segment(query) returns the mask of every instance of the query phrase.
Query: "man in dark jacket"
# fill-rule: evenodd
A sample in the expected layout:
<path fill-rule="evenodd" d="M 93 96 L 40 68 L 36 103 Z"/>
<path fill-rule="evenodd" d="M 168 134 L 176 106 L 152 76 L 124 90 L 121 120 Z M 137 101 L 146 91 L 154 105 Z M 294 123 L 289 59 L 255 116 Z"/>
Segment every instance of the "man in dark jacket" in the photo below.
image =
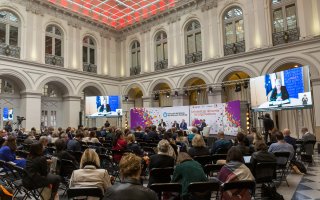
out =
<path fill-rule="evenodd" d="M 148 200 L 157 200 L 158 198 L 156 193 L 150 189 L 145 187 L 141 185 L 140 177 L 141 171 L 141 158 L 131 153 L 130 154 L 123 156 L 119 164 L 120 172 L 122 178 L 121 183 L 116 184 L 111 187 L 109 187 L 105 193 L 103 200 L 124 200 L 122 199 L 131 200 L 141 200 L 139 199 Z"/>
<path fill-rule="evenodd" d="M 270 137 L 271 132 L 274 127 L 274 123 L 272 119 L 270 118 L 270 114 L 268 113 L 266 113 L 263 119 L 264 133 L 265 143 L 269 142 L 268 141 L 268 137 Z"/>

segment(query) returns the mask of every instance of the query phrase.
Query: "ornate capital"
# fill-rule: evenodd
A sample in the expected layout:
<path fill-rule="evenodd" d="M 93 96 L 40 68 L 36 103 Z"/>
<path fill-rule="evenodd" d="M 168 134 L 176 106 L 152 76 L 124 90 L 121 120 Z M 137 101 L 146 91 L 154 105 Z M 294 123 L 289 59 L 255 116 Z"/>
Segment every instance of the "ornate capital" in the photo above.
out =
<path fill-rule="evenodd" d="M 69 19 L 68 21 L 68 25 L 73 27 L 76 28 L 81 29 L 81 23 L 77 20 L 73 19 Z"/>

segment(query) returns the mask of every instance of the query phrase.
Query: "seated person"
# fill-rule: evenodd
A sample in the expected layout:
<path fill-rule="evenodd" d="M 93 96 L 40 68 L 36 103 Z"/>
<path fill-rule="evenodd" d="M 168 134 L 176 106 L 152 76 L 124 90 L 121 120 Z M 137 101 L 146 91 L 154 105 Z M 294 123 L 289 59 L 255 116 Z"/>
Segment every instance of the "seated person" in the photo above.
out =
<path fill-rule="evenodd" d="M 51 161 L 46 158 L 43 154 L 43 147 L 41 143 L 37 142 L 36 142 L 32 144 L 31 143 L 29 157 L 28 155 L 26 166 L 26 171 L 28 172 L 29 176 L 24 177 L 22 181 L 24 187 L 28 189 L 34 189 L 46 187 L 51 184 L 52 188 L 50 200 L 54 200 L 58 190 L 60 182 L 60 177 L 59 175 L 55 175 L 48 173 L 48 165 Z"/>
<path fill-rule="evenodd" d="M 8 162 L 12 162 L 16 164 L 18 166 L 24 168 L 26 167 L 26 160 L 21 158 L 22 159 L 17 159 L 15 153 L 17 149 L 16 138 L 13 136 L 9 136 L 6 141 L 5 141 L 0 149 L 0 160 L 2 160 Z"/>
<path fill-rule="evenodd" d="M 158 144 L 158 154 L 157 154 L 150 156 L 149 165 L 149 172 L 154 168 L 159 168 L 174 167 L 174 159 L 173 157 L 169 155 L 170 143 L 166 140 L 160 140 Z M 151 184 L 156 183 L 167 183 L 171 181 L 171 177 L 161 176 L 162 177 L 153 176 L 151 173 L 150 175 L 148 185 L 149 188 Z"/>
<path fill-rule="evenodd" d="M 107 188 L 111 186 L 110 177 L 106 169 L 100 169 L 100 160 L 98 154 L 92 149 L 86 149 L 83 153 L 80 163 L 80 169 L 73 171 L 73 172 L 70 179 L 70 183 L 69 187 L 99 187 L 103 192 L 104 193 L 105 192 Z"/>
<path fill-rule="evenodd" d="M 127 141 L 125 140 L 124 133 L 119 129 L 117 129 L 116 132 L 113 142 L 113 145 L 112 150 L 116 151 L 120 151 L 119 153 L 114 153 L 113 156 L 113 160 L 118 163 L 121 159 L 123 153 L 122 151 L 125 151 L 127 148 Z"/>
<path fill-rule="evenodd" d="M 188 140 L 191 141 L 192 141 L 193 137 L 198 133 L 198 128 L 194 127 L 193 128 L 192 126 L 191 131 L 188 135 Z"/>
<path fill-rule="evenodd" d="M 215 154 L 219 151 L 218 150 L 228 151 L 228 150 L 232 145 L 231 141 L 225 139 L 224 137 L 224 133 L 223 131 L 219 131 L 218 134 L 218 140 L 215 141 L 212 146 L 211 150 L 211 154 Z"/>
<path fill-rule="evenodd" d="M 285 142 L 284 137 L 282 133 L 282 132 L 277 131 L 275 135 L 276 135 L 277 141 L 276 143 L 272 143 L 269 148 L 268 151 L 269 152 L 273 152 L 271 153 L 278 152 L 290 152 L 289 161 L 293 159 L 294 153 L 294 149 L 292 145 Z M 287 161 L 283 158 L 277 158 L 277 163 L 279 164 L 283 164 Z"/>
<path fill-rule="evenodd" d="M 142 148 L 140 147 L 139 143 L 136 142 L 134 134 L 129 134 L 127 137 L 127 150 L 131 151 L 138 156 L 143 156 L 144 152 Z"/>
<path fill-rule="evenodd" d="M 290 129 L 287 128 L 283 130 L 284 139 L 287 143 L 292 145 L 294 148 L 295 149 L 297 148 L 296 143 L 296 139 L 290 136 L 291 133 Z"/>
<path fill-rule="evenodd" d="M 189 146 L 189 142 L 187 137 L 185 135 L 184 137 L 184 132 L 181 130 L 179 130 L 175 133 L 177 133 L 176 141 L 175 139 L 177 145 L 180 145 L 180 151 L 185 151 L 187 150 Z"/>
<path fill-rule="evenodd" d="M 270 101 L 282 101 L 289 100 L 289 95 L 287 90 L 286 87 L 281 85 L 281 81 L 280 79 L 276 79 L 275 84 L 275 88 L 273 89 L 270 97 Z"/>
<path fill-rule="evenodd" d="M 192 142 L 192 147 L 188 150 L 188 154 L 192 157 L 196 156 L 209 155 L 210 155 L 209 149 L 207 148 L 203 138 L 201 135 L 197 134 L 193 137 Z"/>
<path fill-rule="evenodd" d="M 207 178 L 200 163 L 196 161 L 195 161 L 185 152 L 180 152 L 178 155 L 176 168 L 175 168 L 171 182 L 176 182 L 182 184 L 182 197 L 185 198 L 188 196 L 188 187 L 191 182 L 206 182 Z"/>
<path fill-rule="evenodd" d="M 303 133 L 302 139 L 304 142 L 304 149 L 307 155 L 313 155 L 314 145 L 312 144 L 305 144 L 306 142 L 311 141 L 316 141 L 316 139 L 315 135 L 309 132 L 307 128 L 306 129 L 305 127 L 301 129 L 302 135 Z"/>
<path fill-rule="evenodd" d="M 73 155 L 72 155 L 67 151 L 66 150 L 66 143 L 64 139 L 59 139 L 55 141 L 56 152 L 52 155 L 54 156 L 61 160 L 61 159 L 70 160 L 77 166 L 78 166 L 78 163 Z"/>
<path fill-rule="evenodd" d="M 225 183 L 236 181 L 249 180 L 254 180 L 254 176 L 252 174 L 250 170 L 244 163 L 244 161 L 243 156 L 241 152 L 238 148 L 233 147 L 231 148 L 230 148 L 227 154 L 226 164 L 222 167 L 217 177 L 220 182 Z M 224 192 L 224 199 L 251 199 L 249 191 L 246 189 L 242 189 L 244 190 L 236 190 L 228 191 Z"/>
<path fill-rule="evenodd" d="M 130 153 L 123 156 L 120 161 L 119 166 L 120 170 L 121 182 L 110 187 L 106 190 L 103 200 L 125 200 L 123 199 L 130 200 L 157 200 L 158 198 L 157 194 L 153 191 L 148 188 L 144 187 L 141 183 L 140 179 L 141 169 L 141 158 L 134 154 Z"/>
<path fill-rule="evenodd" d="M 237 137 L 237 142 L 238 142 L 237 146 L 234 147 L 238 148 L 241 151 L 243 155 L 249 154 L 249 150 L 250 151 L 249 147 L 245 145 L 245 137 L 246 137 L 243 133 L 239 132 L 238 132 Z"/>
<path fill-rule="evenodd" d="M 83 132 L 81 130 L 77 130 L 75 138 L 68 141 L 67 146 L 67 150 L 72 151 L 79 151 L 77 152 L 81 151 L 82 145 L 81 143 L 82 139 L 84 136 Z"/>
<path fill-rule="evenodd" d="M 266 162 L 275 162 L 277 161 L 276 158 L 273 153 L 268 152 L 268 146 L 263 142 L 265 141 L 257 141 L 255 145 L 255 148 L 256 152 L 254 152 L 251 156 L 250 162 L 253 168 L 252 170 L 253 172 L 256 170 L 254 170 L 257 164 L 257 163 Z"/>

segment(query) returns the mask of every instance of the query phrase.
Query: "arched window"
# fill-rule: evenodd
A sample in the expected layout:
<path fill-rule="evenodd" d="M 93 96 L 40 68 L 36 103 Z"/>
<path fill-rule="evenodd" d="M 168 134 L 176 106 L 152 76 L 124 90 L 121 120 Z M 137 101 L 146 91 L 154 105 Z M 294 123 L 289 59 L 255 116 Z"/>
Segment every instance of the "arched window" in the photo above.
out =
<path fill-rule="evenodd" d="M 229 9 L 228 9 L 223 16 L 224 26 L 224 54 L 227 55 L 239 53 L 245 51 L 244 29 L 244 27 L 243 10 L 239 7 L 233 7 Z"/>
<path fill-rule="evenodd" d="M 273 44 L 276 45 L 290 42 L 299 40 L 300 35 L 297 23 L 296 0 L 271 0 L 272 16 L 273 38 Z"/>
<path fill-rule="evenodd" d="M 54 86 L 50 84 L 45 84 L 43 88 L 43 91 L 42 96 L 47 97 L 58 97 L 58 89 Z"/>
<path fill-rule="evenodd" d="M 89 36 L 85 36 L 83 40 L 83 56 L 82 54 L 83 60 L 83 71 L 91 72 L 96 73 L 97 73 L 97 67 L 95 61 L 96 46 L 93 38 Z"/>
<path fill-rule="evenodd" d="M 54 25 L 50 25 L 46 27 L 45 44 L 45 63 L 48 64 L 54 65 L 63 66 L 64 61 L 62 56 L 63 52 L 62 53 L 63 47 L 63 36 L 62 32 L 60 28 Z"/>
<path fill-rule="evenodd" d="M 135 75 L 140 74 L 141 70 L 140 53 L 140 43 L 137 41 L 133 41 L 131 44 L 131 62 L 130 75 Z"/>
<path fill-rule="evenodd" d="M 199 22 L 200 21 L 194 20 L 192 21 L 191 21 L 186 25 L 185 32 L 185 60 L 186 64 L 202 61 L 202 51 L 201 32 L 201 26 Z"/>
<path fill-rule="evenodd" d="M 4 55 L 13 57 L 20 58 L 19 37 L 20 20 L 16 14 L 7 10 L 0 10 L 0 55 Z"/>
<path fill-rule="evenodd" d="M 155 37 L 155 70 L 167 69 L 166 68 L 168 67 L 168 57 L 167 34 L 163 31 L 161 31 L 157 33 Z"/>

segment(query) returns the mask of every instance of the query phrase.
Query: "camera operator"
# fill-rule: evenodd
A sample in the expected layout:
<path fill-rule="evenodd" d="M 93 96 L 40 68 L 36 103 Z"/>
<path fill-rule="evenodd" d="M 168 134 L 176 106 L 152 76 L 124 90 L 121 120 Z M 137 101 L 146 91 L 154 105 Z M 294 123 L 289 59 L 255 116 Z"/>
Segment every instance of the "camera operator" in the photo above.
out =
<path fill-rule="evenodd" d="M 271 140 L 270 136 L 272 129 L 273 131 L 274 126 L 274 122 L 270 117 L 270 115 L 271 114 L 267 113 L 263 116 L 265 117 L 258 118 L 263 120 L 264 131 L 264 135 L 265 143 L 269 142 L 268 141 L 268 136 Z"/>

